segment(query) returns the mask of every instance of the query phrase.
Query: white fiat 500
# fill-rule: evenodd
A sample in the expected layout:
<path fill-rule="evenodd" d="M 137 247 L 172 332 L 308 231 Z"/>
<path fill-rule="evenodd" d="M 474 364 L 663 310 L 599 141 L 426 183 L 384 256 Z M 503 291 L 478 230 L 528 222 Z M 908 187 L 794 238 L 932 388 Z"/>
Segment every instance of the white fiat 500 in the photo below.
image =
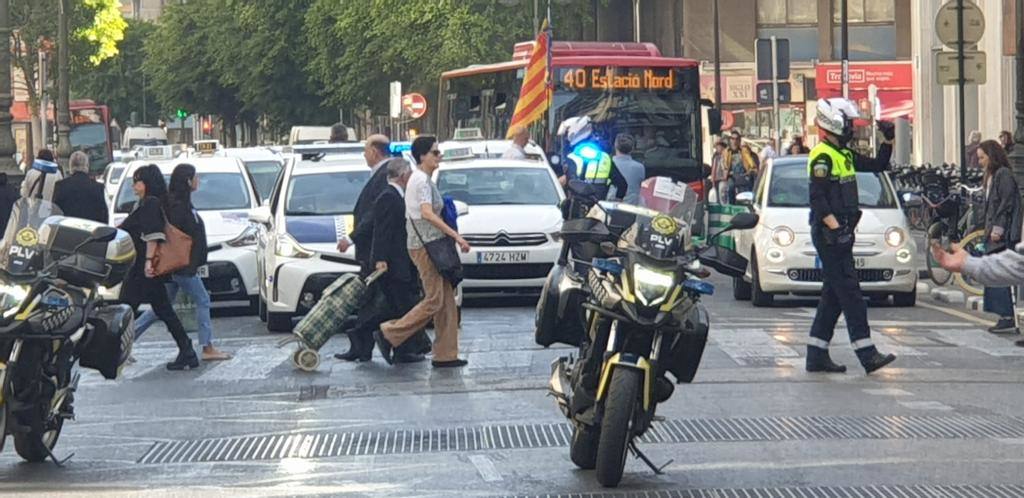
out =
<path fill-rule="evenodd" d="M 743 279 L 734 279 L 734 298 L 751 299 L 755 306 L 770 306 L 775 296 L 785 294 L 808 295 L 821 294 L 821 262 L 811 240 L 809 221 L 809 186 L 807 156 L 787 156 L 770 161 L 759 180 L 755 193 L 740 194 L 738 202 L 749 206 L 761 218 L 756 228 L 735 232 L 736 250 L 749 258 L 748 272 Z M 865 295 L 882 299 L 892 296 L 896 306 L 912 306 L 916 303 L 917 263 L 916 243 L 912 238 L 896 192 L 886 174 L 859 172 L 857 178 L 860 206 L 863 214 L 856 230 L 853 252 L 861 287 Z"/>
<path fill-rule="evenodd" d="M 260 318 L 265 320 L 269 331 L 284 332 L 292 330 L 294 318 L 306 314 L 319 300 L 324 289 L 343 274 L 359 272 L 352 247 L 345 255 L 337 252 L 337 242 L 340 235 L 351 232 L 353 223 L 352 212 L 360 192 L 369 179 L 371 172 L 361 154 L 330 155 L 304 159 L 300 154 L 289 157 L 266 206 L 253 210 L 249 219 L 261 225 L 258 252 L 259 265 Z"/>
<path fill-rule="evenodd" d="M 192 194 L 192 202 L 205 223 L 208 249 L 208 264 L 198 270 L 213 301 L 246 301 L 252 310 L 256 310 L 258 291 L 256 260 L 257 228 L 248 221 L 248 211 L 260 205 L 260 199 L 241 161 L 235 158 L 215 157 L 192 157 L 163 161 L 134 161 L 128 164 L 117 194 L 110 206 L 110 220 L 113 225 L 119 225 L 130 213 L 136 200 L 131 179 L 138 168 L 150 164 L 157 164 L 168 180 L 176 165 L 186 163 L 194 166 L 200 178 L 200 188 Z"/>
<path fill-rule="evenodd" d="M 471 154 L 463 161 L 447 155 L 434 177 L 440 192 L 468 205 L 468 213 L 458 217 L 459 231 L 473 249 L 462 256 L 464 274 L 463 291 L 468 295 L 479 295 L 515 293 L 538 293 L 559 254 L 560 244 L 555 235 L 560 229 L 562 220 L 559 206 L 565 195 L 553 173 L 545 161 L 494 159 L 477 159 Z"/>

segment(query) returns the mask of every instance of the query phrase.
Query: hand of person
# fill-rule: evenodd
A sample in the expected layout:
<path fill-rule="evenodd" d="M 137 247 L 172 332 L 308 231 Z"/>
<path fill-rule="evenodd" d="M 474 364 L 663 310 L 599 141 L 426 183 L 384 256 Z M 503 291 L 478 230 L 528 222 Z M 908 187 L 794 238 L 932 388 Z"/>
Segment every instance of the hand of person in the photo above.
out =
<path fill-rule="evenodd" d="M 463 253 L 468 253 L 470 250 L 470 246 L 466 240 L 460 236 L 456 237 L 456 242 Z"/>
<path fill-rule="evenodd" d="M 876 121 L 879 130 L 887 141 L 893 141 L 895 137 L 895 124 L 891 122 L 887 121 Z"/>
<path fill-rule="evenodd" d="M 933 241 L 931 247 L 932 253 L 937 263 L 944 269 L 951 272 L 961 272 L 965 263 L 968 253 L 961 247 L 954 245 L 952 253 L 945 251 L 937 241 Z"/>
<path fill-rule="evenodd" d="M 388 270 L 388 266 L 387 262 L 383 261 L 377 261 L 375 265 L 375 269 L 380 272 L 387 272 Z"/>
<path fill-rule="evenodd" d="M 342 239 L 338 241 L 337 247 L 338 251 L 343 253 L 347 251 L 351 245 L 350 241 L 346 238 L 342 238 Z"/>
<path fill-rule="evenodd" d="M 152 265 L 152 260 L 147 260 L 144 269 L 145 276 L 149 278 L 154 278 L 156 275 L 154 269 Z"/>

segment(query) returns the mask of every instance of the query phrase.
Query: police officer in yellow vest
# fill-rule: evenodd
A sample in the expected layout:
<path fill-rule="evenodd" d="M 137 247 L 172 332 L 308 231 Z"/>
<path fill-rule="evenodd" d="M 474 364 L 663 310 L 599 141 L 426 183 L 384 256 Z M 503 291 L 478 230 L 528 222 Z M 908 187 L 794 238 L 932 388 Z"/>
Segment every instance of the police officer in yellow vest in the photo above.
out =
<path fill-rule="evenodd" d="M 568 118 L 561 123 L 558 130 L 558 134 L 564 137 L 570 151 L 565 157 L 563 185 L 570 180 L 582 181 L 593 186 L 598 199 L 602 200 L 607 198 L 611 185 L 615 185 L 615 198 L 621 201 L 627 193 L 628 183 L 615 166 L 611 156 L 600 147 L 593 135 L 593 127 L 589 116 Z"/>
<path fill-rule="evenodd" d="M 810 152 L 808 165 L 810 181 L 811 228 L 812 240 L 821 263 L 822 292 L 811 330 L 807 349 L 806 368 L 809 372 L 843 373 L 847 368 L 832 361 L 828 350 L 840 312 L 845 316 L 851 344 L 866 372 L 871 373 L 894 361 L 896 356 L 880 354 L 871 341 L 866 306 L 862 296 L 853 256 L 855 231 L 860 215 L 856 172 L 882 172 L 889 168 L 894 132 L 891 123 L 878 123 L 886 141 L 880 146 L 874 159 L 849 150 L 848 145 L 853 136 L 853 120 L 859 116 L 856 106 L 846 98 L 818 99 L 816 119 L 822 141 Z"/>

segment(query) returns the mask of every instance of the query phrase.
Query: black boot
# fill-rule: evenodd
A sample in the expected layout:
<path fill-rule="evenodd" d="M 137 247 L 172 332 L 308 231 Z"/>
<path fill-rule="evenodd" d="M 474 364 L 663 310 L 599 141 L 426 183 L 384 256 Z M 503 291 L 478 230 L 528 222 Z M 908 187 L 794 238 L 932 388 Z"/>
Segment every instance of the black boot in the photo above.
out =
<path fill-rule="evenodd" d="M 818 372 L 831 373 L 845 373 L 847 369 L 846 366 L 835 363 L 831 360 L 828 350 L 823 349 L 813 346 L 807 346 L 806 371 L 814 373 Z"/>
<path fill-rule="evenodd" d="M 190 345 L 187 350 L 180 351 L 174 362 L 167 363 L 166 366 L 167 370 L 176 371 L 199 368 L 199 360 L 194 350 Z"/>
<path fill-rule="evenodd" d="M 350 348 L 347 352 L 339 354 L 335 354 L 335 358 L 345 361 L 356 362 L 367 362 L 372 359 L 373 343 L 366 340 L 361 334 L 354 330 L 350 330 L 348 335 L 350 342 Z"/>
<path fill-rule="evenodd" d="M 373 331 L 373 338 L 383 358 L 388 364 L 394 364 L 393 353 L 393 347 L 390 342 L 386 339 L 380 331 Z"/>
<path fill-rule="evenodd" d="M 1019 333 L 1014 320 L 1012 317 L 1001 317 L 994 326 L 987 329 L 990 333 L 1003 335 L 1004 334 L 1008 335 Z"/>
<path fill-rule="evenodd" d="M 881 368 L 882 368 L 896 360 L 896 356 L 892 354 L 888 354 L 884 355 L 876 351 L 875 351 L 873 355 L 862 361 L 862 365 L 868 375 Z"/>

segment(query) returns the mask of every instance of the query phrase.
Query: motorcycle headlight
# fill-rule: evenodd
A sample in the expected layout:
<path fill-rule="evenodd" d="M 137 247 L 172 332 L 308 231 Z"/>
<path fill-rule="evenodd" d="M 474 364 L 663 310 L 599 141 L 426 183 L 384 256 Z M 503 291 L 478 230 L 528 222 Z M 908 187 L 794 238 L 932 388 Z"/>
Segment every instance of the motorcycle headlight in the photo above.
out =
<path fill-rule="evenodd" d="M 304 248 L 290 236 L 286 234 L 281 234 L 278 238 L 275 250 L 275 254 L 280 257 L 291 258 L 298 258 L 302 259 L 309 258 L 315 255 L 314 252 Z"/>
<path fill-rule="evenodd" d="M 9 318 L 16 314 L 22 304 L 30 291 L 30 287 L 25 285 L 4 284 L 0 286 L 0 314 L 5 318 Z"/>
<path fill-rule="evenodd" d="M 897 227 L 891 227 L 885 231 L 884 237 L 886 244 L 893 248 L 900 247 L 906 239 L 906 235 L 902 229 Z"/>
<path fill-rule="evenodd" d="M 231 247 L 242 247 L 256 245 L 258 234 L 258 230 L 254 225 L 250 225 L 238 235 L 232 239 L 225 242 L 225 244 Z"/>
<path fill-rule="evenodd" d="M 669 272 L 663 272 L 654 270 L 643 266 L 639 264 L 635 264 L 633 274 L 635 288 L 634 293 L 642 304 L 646 306 L 652 306 L 657 305 L 665 301 L 674 284 L 674 275 Z"/>
<path fill-rule="evenodd" d="M 774 242 L 780 246 L 785 247 L 791 245 L 795 240 L 795 235 L 792 229 L 782 226 L 775 229 L 772 233 L 772 238 Z"/>

